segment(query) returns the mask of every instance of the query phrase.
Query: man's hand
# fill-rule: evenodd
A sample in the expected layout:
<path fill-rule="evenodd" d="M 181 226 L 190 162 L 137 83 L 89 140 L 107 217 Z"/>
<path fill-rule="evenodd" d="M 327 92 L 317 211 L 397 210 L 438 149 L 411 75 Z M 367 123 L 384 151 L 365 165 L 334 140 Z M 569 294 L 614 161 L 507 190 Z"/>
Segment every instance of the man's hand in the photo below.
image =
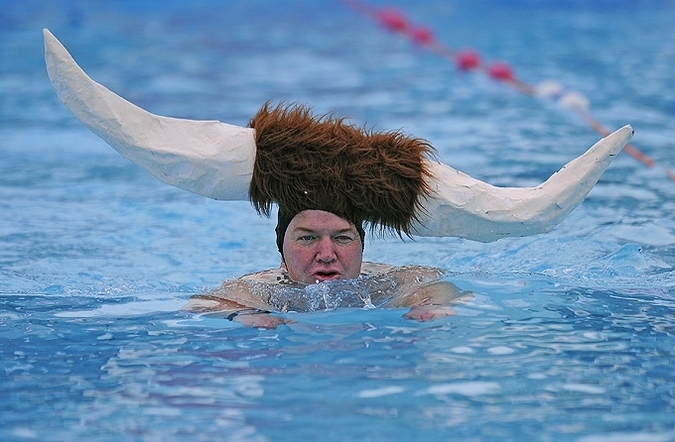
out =
<path fill-rule="evenodd" d="M 240 323 L 245 326 L 250 327 L 266 329 L 276 329 L 279 325 L 295 323 L 294 321 L 278 316 L 272 315 L 268 313 L 251 313 L 249 314 L 240 314 L 235 316 L 233 320 Z"/>
<path fill-rule="evenodd" d="M 404 318 L 423 322 L 431 321 L 441 319 L 449 316 L 453 316 L 457 314 L 455 310 L 448 306 L 431 304 L 427 305 L 417 305 L 412 307 L 409 312 L 403 315 Z"/>

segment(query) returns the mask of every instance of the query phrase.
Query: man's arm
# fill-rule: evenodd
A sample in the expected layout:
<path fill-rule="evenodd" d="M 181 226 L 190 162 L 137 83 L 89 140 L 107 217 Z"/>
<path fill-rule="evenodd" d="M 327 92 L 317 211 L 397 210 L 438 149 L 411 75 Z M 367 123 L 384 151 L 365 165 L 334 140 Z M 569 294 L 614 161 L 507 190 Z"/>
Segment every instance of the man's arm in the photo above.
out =
<path fill-rule="evenodd" d="M 294 321 L 270 314 L 263 302 L 250 292 L 250 286 L 240 279 L 224 282 L 216 291 L 209 294 L 197 295 L 190 298 L 183 310 L 195 313 L 200 313 L 223 318 L 240 323 L 245 326 L 258 328 L 275 329 L 278 325 L 291 323 Z"/>
<path fill-rule="evenodd" d="M 465 301 L 472 296 L 470 292 L 463 291 L 454 284 L 437 278 L 441 276 L 438 269 L 425 268 L 404 267 L 394 271 L 391 275 L 397 281 L 399 288 L 398 292 L 391 300 L 386 303 L 384 307 L 393 308 L 412 307 L 403 317 L 423 322 L 439 319 L 457 314 L 449 305 Z M 432 281 L 424 283 L 419 283 L 425 279 Z"/>

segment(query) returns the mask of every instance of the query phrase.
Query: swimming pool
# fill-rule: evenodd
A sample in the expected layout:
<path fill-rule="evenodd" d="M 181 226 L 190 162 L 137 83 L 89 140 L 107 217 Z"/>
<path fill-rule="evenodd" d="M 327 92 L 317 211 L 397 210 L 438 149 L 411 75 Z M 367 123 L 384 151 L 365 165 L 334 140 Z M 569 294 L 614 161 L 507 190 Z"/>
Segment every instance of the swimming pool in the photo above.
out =
<path fill-rule="evenodd" d="M 42 60 L 42 27 L 50 27 L 92 77 L 142 107 L 158 114 L 245 124 L 263 102 L 286 100 L 312 104 L 317 112 L 333 112 L 381 129 L 401 129 L 432 141 L 444 162 L 498 186 L 535 185 L 599 139 L 576 115 L 548 101 L 525 96 L 478 75 L 460 73 L 449 64 L 380 29 L 337 2 L 208 2 L 59 2 L 18 1 L 0 9 L 0 343 L 0 437 L 4 440 L 501 440 L 675 440 L 675 184 L 663 170 L 674 165 L 675 57 L 672 2 L 452 1 L 395 2 L 412 20 L 435 28 L 438 40 L 456 48 L 473 47 L 487 60 L 506 60 L 529 83 L 552 78 L 588 96 L 593 115 L 613 130 L 629 122 L 636 130 L 633 143 L 657 163 L 651 169 L 622 153 L 581 206 L 549 234 L 485 244 L 450 238 L 368 238 L 364 257 L 369 261 L 442 266 L 451 281 L 475 297 L 457 308 L 457 316 L 425 324 L 404 320 L 401 310 L 341 310 L 287 315 L 298 323 L 275 330 L 245 329 L 227 321 L 179 312 L 187 299 L 232 277 L 278 265 L 272 220 L 258 217 L 248 203 L 212 201 L 163 184 L 116 153 L 72 118 L 51 89 Z"/>

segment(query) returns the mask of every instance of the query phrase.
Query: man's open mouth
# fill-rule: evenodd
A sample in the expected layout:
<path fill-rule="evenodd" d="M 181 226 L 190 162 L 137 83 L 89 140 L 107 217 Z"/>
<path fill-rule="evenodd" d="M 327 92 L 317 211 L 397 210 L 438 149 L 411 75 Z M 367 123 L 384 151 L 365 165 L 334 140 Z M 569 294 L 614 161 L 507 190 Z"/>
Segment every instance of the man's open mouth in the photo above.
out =
<path fill-rule="evenodd" d="M 323 281 L 328 280 L 335 279 L 340 277 L 340 273 L 336 271 L 318 271 L 314 273 L 314 277 L 319 281 Z"/>

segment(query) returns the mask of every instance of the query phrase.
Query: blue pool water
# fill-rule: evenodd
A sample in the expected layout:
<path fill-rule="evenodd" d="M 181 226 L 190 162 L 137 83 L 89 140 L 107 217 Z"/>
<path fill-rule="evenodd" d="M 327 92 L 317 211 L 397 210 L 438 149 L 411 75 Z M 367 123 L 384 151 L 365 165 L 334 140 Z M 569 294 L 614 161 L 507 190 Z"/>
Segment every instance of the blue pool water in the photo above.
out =
<path fill-rule="evenodd" d="M 553 79 L 589 97 L 592 114 L 612 130 L 629 123 L 635 128 L 634 145 L 656 160 L 651 169 L 622 153 L 581 206 L 549 234 L 485 244 L 450 238 L 369 238 L 364 255 L 368 261 L 443 266 L 449 280 L 475 296 L 451 318 L 420 324 L 402 319 L 403 310 L 340 310 L 286 315 L 298 323 L 275 330 L 246 329 L 224 320 L 179 312 L 187 299 L 232 277 L 278 265 L 271 220 L 258 217 L 248 202 L 215 202 L 163 184 L 116 153 L 71 117 L 51 88 L 44 69 L 41 28 L 49 27 L 93 78 L 142 107 L 162 115 L 245 124 L 263 102 L 285 100 L 311 104 L 318 113 L 332 111 L 379 129 L 399 129 L 430 140 L 446 163 L 496 185 L 534 186 L 599 139 L 577 115 L 548 101 L 528 97 L 478 75 L 458 73 L 453 66 L 384 31 L 335 1 L 208 1 L 115 2 L 10 0 L 0 10 L 0 440 L 220 440 L 237 441 L 360 440 L 675 441 L 675 182 L 666 176 L 666 168 L 675 166 L 675 27 L 675 4 L 671 1 L 444 1 L 394 2 L 415 22 L 433 27 L 440 41 L 456 48 L 473 47 L 487 60 L 507 60 L 525 82 Z"/>

